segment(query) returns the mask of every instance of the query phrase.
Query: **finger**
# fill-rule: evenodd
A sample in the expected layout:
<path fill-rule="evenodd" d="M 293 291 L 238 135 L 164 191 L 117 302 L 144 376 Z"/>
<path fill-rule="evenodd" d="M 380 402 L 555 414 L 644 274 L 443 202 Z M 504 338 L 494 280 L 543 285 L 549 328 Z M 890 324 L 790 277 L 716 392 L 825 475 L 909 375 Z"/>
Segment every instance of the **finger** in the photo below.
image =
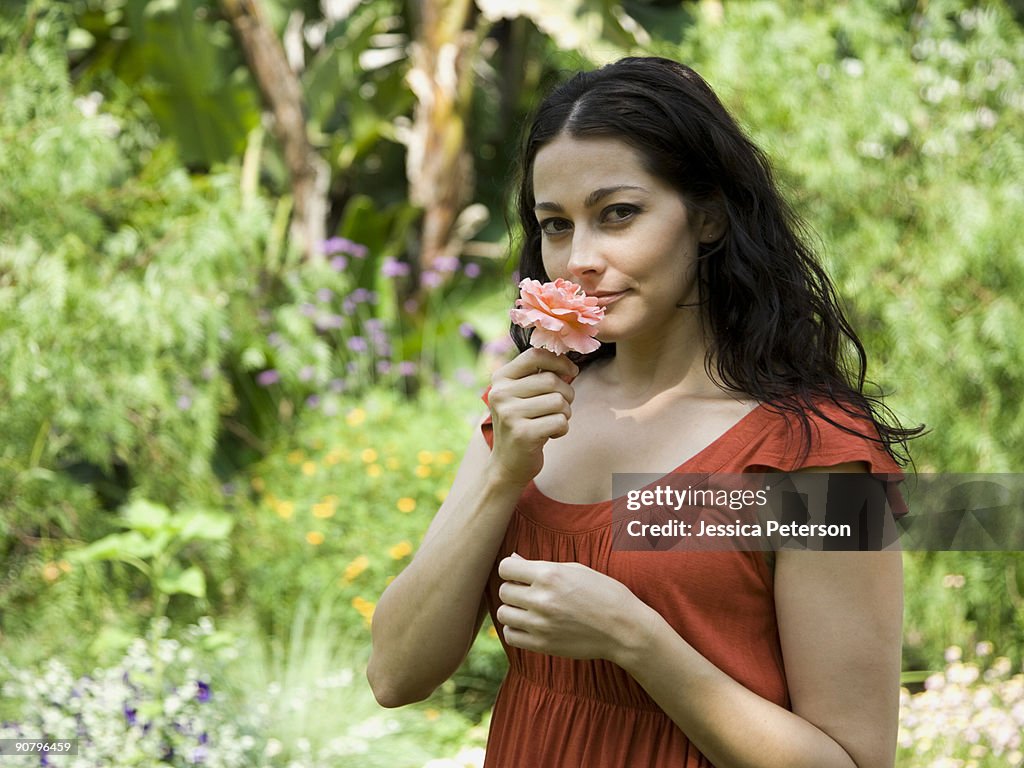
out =
<path fill-rule="evenodd" d="M 570 403 L 575 397 L 575 389 L 554 373 L 549 371 L 541 371 L 516 379 L 508 379 L 504 386 L 498 384 L 501 392 L 510 396 L 524 398 L 543 394 L 554 393 L 560 394 Z"/>
<path fill-rule="evenodd" d="M 542 561 L 533 561 L 517 556 L 515 557 L 506 557 L 501 560 L 498 567 L 498 573 L 499 577 L 506 581 L 511 581 L 526 585 L 531 584 L 535 576 L 536 566 Z"/>
<path fill-rule="evenodd" d="M 499 588 L 499 597 L 503 604 L 523 609 L 528 609 L 531 607 L 529 603 L 530 587 L 518 582 L 504 581 Z"/>
<path fill-rule="evenodd" d="M 548 350 L 537 348 L 532 348 L 520 354 L 503 368 L 509 378 L 521 378 L 534 374 L 539 370 L 552 372 L 561 377 L 573 378 L 579 374 L 579 368 L 568 358 L 563 355 L 556 355 Z"/>
<path fill-rule="evenodd" d="M 564 412 L 531 418 L 520 418 L 511 420 L 505 427 L 507 434 L 511 440 L 528 444 L 536 444 L 563 436 L 569 432 L 569 418 Z"/>
<path fill-rule="evenodd" d="M 538 638 L 525 631 L 511 627 L 505 626 L 503 629 L 503 635 L 507 644 L 510 646 L 526 650 L 538 652 L 543 652 L 544 648 L 543 642 Z"/>
<path fill-rule="evenodd" d="M 571 415 L 571 406 L 560 393 L 548 393 L 526 398 L 522 398 L 509 402 L 502 417 L 506 419 L 510 417 L 529 418 L 537 418 L 553 414 L 562 414 L 567 417 Z"/>
<path fill-rule="evenodd" d="M 496 613 L 496 619 L 501 625 L 526 632 L 530 631 L 533 622 L 533 618 L 527 610 L 518 607 L 507 605 L 498 606 Z"/>

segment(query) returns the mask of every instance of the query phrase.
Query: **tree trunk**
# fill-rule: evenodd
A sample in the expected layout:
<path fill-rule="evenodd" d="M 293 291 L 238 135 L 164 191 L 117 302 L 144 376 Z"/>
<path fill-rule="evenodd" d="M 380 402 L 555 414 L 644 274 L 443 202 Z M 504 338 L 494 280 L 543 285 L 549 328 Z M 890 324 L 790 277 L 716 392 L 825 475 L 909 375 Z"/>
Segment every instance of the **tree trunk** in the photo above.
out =
<path fill-rule="evenodd" d="M 250 70 L 257 83 L 264 101 L 274 117 L 273 132 L 282 147 L 291 182 L 294 204 L 292 230 L 307 258 L 321 258 L 321 244 L 325 238 L 329 168 L 310 143 L 307 135 L 301 83 L 288 64 L 282 44 L 267 21 L 259 0 L 220 0 L 222 8 L 235 30 Z"/>
<path fill-rule="evenodd" d="M 421 274 L 431 270 L 443 258 L 458 257 L 464 241 L 455 230 L 456 221 L 473 193 L 473 169 L 471 155 L 466 146 L 466 119 L 472 94 L 473 61 L 477 54 L 481 29 L 474 30 L 469 23 L 473 8 L 471 0 L 425 0 L 420 4 L 415 40 L 411 46 L 411 66 L 407 79 L 416 99 L 412 124 L 405 141 L 407 148 L 407 175 L 411 202 L 423 209 L 418 266 Z"/>

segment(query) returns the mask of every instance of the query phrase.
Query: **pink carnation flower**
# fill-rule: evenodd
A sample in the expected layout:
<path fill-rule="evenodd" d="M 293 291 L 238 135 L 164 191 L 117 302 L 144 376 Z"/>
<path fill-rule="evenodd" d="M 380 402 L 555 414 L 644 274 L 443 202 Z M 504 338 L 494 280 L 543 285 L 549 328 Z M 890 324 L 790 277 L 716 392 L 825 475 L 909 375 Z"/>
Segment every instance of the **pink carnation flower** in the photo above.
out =
<path fill-rule="evenodd" d="M 545 348 L 557 354 L 563 354 L 569 351 L 588 353 L 598 349 L 601 343 L 593 337 L 599 332 L 597 326 L 604 314 L 604 308 L 598 305 L 598 298 L 586 296 L 579 285 L 560 278 L 554 281 L 542 284 L 537 280 L 527 278 L 520 282 L 520 297 L 516 302 L 516 308 L 509 311 L 512 321 L 521 327 L 534 329 L 529 343 L 534 347 Z"/>

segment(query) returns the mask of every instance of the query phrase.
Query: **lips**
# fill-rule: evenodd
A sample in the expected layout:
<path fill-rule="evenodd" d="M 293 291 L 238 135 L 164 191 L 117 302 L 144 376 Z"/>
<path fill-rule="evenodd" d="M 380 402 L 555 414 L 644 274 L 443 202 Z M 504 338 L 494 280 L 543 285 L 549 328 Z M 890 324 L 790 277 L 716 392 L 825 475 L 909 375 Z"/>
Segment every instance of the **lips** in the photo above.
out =
<path fill-rule="evenodd" d="M 598 306 L 606 307 L 614 303 L 625 295 L 626 291 L 619 291 L 621 292 L 595 293 L 589 295 L 596 298 L 598 298 Z"/>

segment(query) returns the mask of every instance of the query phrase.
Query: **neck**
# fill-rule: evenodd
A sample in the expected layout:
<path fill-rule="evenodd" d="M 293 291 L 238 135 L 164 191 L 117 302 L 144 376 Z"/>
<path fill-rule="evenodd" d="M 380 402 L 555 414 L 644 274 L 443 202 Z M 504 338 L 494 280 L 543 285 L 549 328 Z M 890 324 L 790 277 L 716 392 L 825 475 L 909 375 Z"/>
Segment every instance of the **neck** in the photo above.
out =
<path fill-rule="evenodd" d="M 680 322 L 669 325 L 656 335 L 624 339 L 616 343 L 616 353 L 606 366 L 602 376 L 607 386 L 617 392 L 620 398 L 630 401 L 646 401 L 663 392 L 671 391 L 680 396 L 719 398 L 724 392 L 706 372 L 705 363 L 708 347 L 696 309 L 680 309 L 688 315 L 680 318 Z"/>

